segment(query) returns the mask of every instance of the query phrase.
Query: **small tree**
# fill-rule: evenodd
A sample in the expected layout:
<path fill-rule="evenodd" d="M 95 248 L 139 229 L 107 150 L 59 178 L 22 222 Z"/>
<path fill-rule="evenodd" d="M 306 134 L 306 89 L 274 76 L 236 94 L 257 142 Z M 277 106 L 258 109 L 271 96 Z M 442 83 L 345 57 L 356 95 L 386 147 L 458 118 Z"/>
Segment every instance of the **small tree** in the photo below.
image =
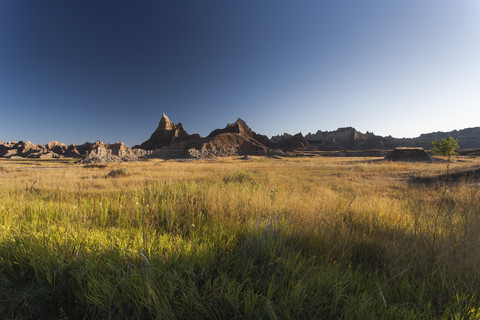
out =
<path fill-rule="evenodd" d="M 434 222 L 432 228 L 432 237 L 430 245 L 430 267 L 432 271 L 433 269 L 436 258 L 436 244 L 439 236 L 438 231 L 440 227 L 438 223 L 441 215 L 449 212 L 448 208 L 445 208 L 444 205 L 446 200 L 447 186 L 450 177 L 449 174 L 449 168 L 451 156 L 457 154 L 455 151 L 459 146 L 458 144 L 458 140 L 450 136 L 448 139 L 445 138 L 440 141 L 437 140 L 432 142 L 432 152 L 436 155 L 448 156 L 447 163 L 446 174 L 446 178 L 444 181 L 444 186 L 442 195 L 438 205 L 438 209 L 434 218 Z"/>
<path fill-rule="evenodd" d="M 447 163 L 447 178 L 449 174 L 449 168 L 451 156 L 457 154 L 455 150 L 459 148 L 458 141 L 458 140 L 450 136 L 449 139 L 445 138 L 440 141 L 436 140 L 432 142 L 433 148 L 432 147 L 432 152 L 436 155 L 448 156 Z"/>

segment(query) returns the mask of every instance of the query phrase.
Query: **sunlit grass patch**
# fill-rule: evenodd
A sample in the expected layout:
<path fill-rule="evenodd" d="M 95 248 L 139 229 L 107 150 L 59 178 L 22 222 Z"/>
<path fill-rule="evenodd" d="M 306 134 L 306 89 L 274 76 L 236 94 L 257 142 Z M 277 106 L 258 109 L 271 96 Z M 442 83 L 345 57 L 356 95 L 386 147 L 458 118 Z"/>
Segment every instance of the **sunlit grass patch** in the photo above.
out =
<path fill-rule="evenodd" d="M 443 164 L 400 164 L 384 162 L 365 163 L 365 159 L 319 158 L 286 158 L 281 161 L 257 157 L 248 162 L 228 159 L 182 163 L 170 161 L 113 164 L 105 168 L 86 168 L 70 163 L 43 162 L 24 164 L 9 163 L 0 174 L 0 314 L 3 318 L 142 318 L 179 319 L 195 317 L 199 319 L 252 318 L 305 319 L 340 318 L 473 318 L 478 314 L 480 278 L 480 196 L 476 184 L 450 185 L 443 199 L 441 186 L 411 185 L 407 180 L 414 175 L 432 175 L 444 172 Z M 475 159 L 452 163 L 455 169 L 469 168 L 478 164 Z M 117 179 L 105 179 L 105 174 L 120 169 L 129 173 Z"/>

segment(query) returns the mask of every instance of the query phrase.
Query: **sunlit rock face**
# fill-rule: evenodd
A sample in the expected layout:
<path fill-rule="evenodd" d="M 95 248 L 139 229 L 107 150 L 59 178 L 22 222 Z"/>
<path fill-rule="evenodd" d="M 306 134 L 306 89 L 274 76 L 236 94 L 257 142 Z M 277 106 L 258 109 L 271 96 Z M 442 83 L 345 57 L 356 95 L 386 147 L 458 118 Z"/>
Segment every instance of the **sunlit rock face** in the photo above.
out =
<path fill-rule="evenodd" d="M 225 128 L 213 130 L 207 137 L 202 137 L 197 134 L 190 135 L 185 131 L 180 123 L 175 125 L 164 113 L 158 127 L 148 140 L 138 146 L 133 147 L 148 150 L 153 150 L 152 157 L 162 157 L 166 158 L 183 157 L 206 158 L 224 156 L 249 155 L 262 155 L 277 154 L 292 150 L 296 148 L 308 148 L 309 144 L 301 134 L 293 136 L 273 142 L 267 136 L 256 133 L 247 125 L 245 121 L 239 118 L 233 123 L 227 124 Z"/>
<path fill-rule="evenodd" d="M 175 124 L 163 113 L 162 117 L 157 128 L 148 140 L 144 142 L 138 146 L 134 146 L 134 148 L 140 148 L 146 150 L 152 150 L 168 146 L 172 143 L 172 139 L 177 142 L 189 138 L 189 134 L 184 130 L 182 124 L 180 123 L 177 125 Z"/>

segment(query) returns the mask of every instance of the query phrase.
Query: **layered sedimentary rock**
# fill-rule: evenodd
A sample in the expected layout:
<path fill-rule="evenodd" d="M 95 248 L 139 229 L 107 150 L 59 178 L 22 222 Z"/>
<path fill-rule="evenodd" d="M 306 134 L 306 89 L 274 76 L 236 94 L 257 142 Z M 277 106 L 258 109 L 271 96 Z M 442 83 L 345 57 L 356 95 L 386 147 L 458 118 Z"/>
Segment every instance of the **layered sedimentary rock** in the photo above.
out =
<path fill-rule="evenodd" d="M 284 135 L 276 136 L 272 137 L 271 141 L 280 149 L 284 151 L 292 151 L 304 149 L 310 149 L 311 145 L 304 136 L 300 133 L 293 135 L 286 133 L 282 134 Z"/>
<path fill-rule="evenodd" d="M 102 141 L 98 141 L 91 146 L 82 162 L 110 162 L 133 161 L 138 160 L 152 153 L 151 151 L 140 149 L 132 149 L 125 145 L 123 142 L 111 144 L 104 144 Z"/>
<path fill-rule="evenodd" d="M 180 123 L 177 125 L 175 124 L 163 113 L 162 117 L 156 130 L 154 131 L 149 139 L 138 146 L 133 147 L 146 150 L 154 150 L 160 148 L 169 146 L 173 144 L 181 142 L 192 138 L 183 128 L 182 124 Z"/>
<path fill-rule="evenodd" d="M 399 147 L 421 147 L 425 149 L 431 149 L 431 141 L 451 137 L 458 139 L 460 148 L 465 149 L 469 149 L 480 148 L 480 127 L 470 128 L 459 130 L 455 130 L 448 132 L 439 132 L 423 134 L 415 138 L 395 138 L 391 136 L 379 136 L 369 132 L 362 133 L 351 127 L 341 128 L 334 131 L 318 131 L 314 134 L 310 133 L 305 136 L 312 146 L 321 150 L 338 150 L 343 149 L 358 150 L 379 149 L 390 150 Z"/>
<path fill-rule="evenodd" d="M 308 143 L 301 135 L 297 135 L 276 141 L 271 141 L 267 136 L 255 133 L 241 118 L 231 124 L 227 124 L 226 128 L 213 130 L 207 137 L 200 137 L 198 134 L 190 135 L 185 131 L 180 123 L 175 125 L 164 113 L 158 127 L 148 140 L 139 145 L 134 147 L 146 150 L 153 150 L 151 157 L 177 158 L 184 157 L 204 158 L 220 156 L 255 155 L 262 155 L 281 154 L 284 152 L 309 147 Z"/>
<path fill-rule="evenodd" d="M 8 142 L 0 142 L 0 157 L 45 158 L 74 157 L 84 159 L 83 161 L 126 161 L 135 160 L 147 157 L 172 158 L 206 158 L 220 156 L 255 155 L 281 155 L 288 153 L 300 155 L 292 151 L 303 150 L 335 151 L 331 155 L 350 155 L 357 151 L 370 151 L 362 154 L 382 155 L 384 150 L 391 150 L 398 147 L 422 147 L 430 150 L 432 140 L 437 140 L 451 136 L 459 140 L 460 147 L 469 149 L 480 148 L 480 128 L 469 128 L 457 131 L 423 134 L 416 138 L 406 138 L 398 139 L 390 136 L 384 137 L 376 135 L 370 132 L 362 133 L 351 127 L 341 128 L 334 131 L 318 131 L 314 134 L 310 133 L 304 137 L 301 133 L 295 135 L 285 134 L 269 138 L 254 131 L 240 118 L 231 124 L 227 124 L 225 128 L 213 130 L 206 138 L 196 134 L 189 134 L 183 127 L 181 123 L 175 124 L 163 113 L 157 128 L 147 141 L 131 148 L 122 143 L 108 144 L 101 142 L 66 145 L 60 142 L 52 141 L 45 145 L 38 145 L 28 141 Z"/>
<path fill-rule="evenodd" d="M 0 142 L 0 157 L 11 158 L 27 158 L 48 159 L 66 157 L 72 157 L 81 158 L 83 162 L 121 161 L 128 161 L 137 160 L 150 154 L 151 151 L 139 149 L 131 149 L 123 143 L 108 144 L 98 141 L 94 143 L 87 143 L 80 145 L 73 144 L 68 146 L 63 143 L 52 141 L 45 145 L 38 145 L 28 141 L 21 141 L 17 142 Z"/>
<path fill-rule="evenodd" d="M 351 127 L 346 127 L 344 128 L 340 128 L 334 131 L 317 131 L 315 134 L 309 133 L 305 137 L 312 145 L 321 150 L 332 150 L 347 149 L 356 150 L 379 149 L 392 149 L 402 144 L 391 137 L 384 137 L 375 135 L 370 132 L 362 133 Z"/>

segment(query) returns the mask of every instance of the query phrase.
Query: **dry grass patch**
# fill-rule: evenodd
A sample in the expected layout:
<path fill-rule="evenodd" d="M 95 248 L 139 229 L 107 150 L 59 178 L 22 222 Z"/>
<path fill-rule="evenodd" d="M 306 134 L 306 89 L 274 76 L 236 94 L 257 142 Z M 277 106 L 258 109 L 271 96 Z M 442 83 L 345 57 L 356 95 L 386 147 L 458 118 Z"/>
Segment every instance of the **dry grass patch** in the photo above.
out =
<path fill-rule="evenodd" d="M 408 182 L 411 177 L 441 174 L 446 169 L 442 163 L 395 163 L 358 158 L 330 158 L 314 157 L 274 159 L 254 157 L 248 161 L 225 158 L 209 161 L 178 162 L 153 160 L 144 162 L 112 164 L 107 167 L 86 168 L 73 162 L 37 161 L 20 162 L 1 160 L 0 190 L 0 313 L 4 318 L 21 317 L 31 318 L 67 316 L 73 318 L 184 318 L 194 314 L 203 319 L 220 318 L 439 318 L 476 316 L 480 279 L 480 197 L 477 185 L 459 184 L 449 186 L 445 194 L 442 185 L 413 185 Z M 465 170 L 480 164 L 478 159 L 467 158 L 452 163 L 452 170 Z M 111 172 L 128 173 L 117 179 L 103 179 Z"/>

